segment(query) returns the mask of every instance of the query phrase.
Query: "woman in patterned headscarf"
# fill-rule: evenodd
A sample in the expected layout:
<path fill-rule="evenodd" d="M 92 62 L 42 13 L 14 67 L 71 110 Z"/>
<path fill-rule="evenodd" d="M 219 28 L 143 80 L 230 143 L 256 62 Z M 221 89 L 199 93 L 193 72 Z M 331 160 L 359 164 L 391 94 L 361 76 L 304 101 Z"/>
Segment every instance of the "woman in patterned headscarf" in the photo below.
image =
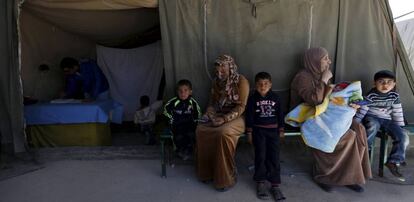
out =
<path fill-rule="evenodd" d="M 366 179 L 372 177 L 368 156 L 368 150 L 365 129 L 362 125 L 354 121 L 349 129 L 342 137 L 336 146 L 333 153 L 326 153 L 316 149 L 311 148 L 315 161 L 313 172 L 313 178 L 325 191 L 330 192 L 332 189 L 332 185 L 344 185 L 353 190 L 359 192 L 365 191 L 360 185 L 365 183 Z M 333 75 L 328 67 L 331 63 L 326 49 L 320 47 L 308 49 L 305 53 L 304 60 L 304 68 L 296 74 L 291 84 L 291 101 L 290 106 L 293 108 L 304 102 L 312 106 L 320 105 L 326 95 L 333 88 L 329 85 L 329 81 Z"/>
<path fill-rule="evenodd" d="M 204 182 L 208 182 L 213 181 L 215 188 L 219 191 L 226 191 L 236 183 L 237 173 L 234 158 L 237 142 L 240 135 L 244 132 L 245 128 L 244 120 L 241 116 L 245 108 L 249 91 L 249 84 L 246 78 L 238 73 L 236 64 L 231 56 L 223 55 L 217 58 L 215 62 L 216 77 L 213 81 L 210 100 L 206 113 L 202 118 L 207 122 L 199 124 L 196 131 L 197 151 L 197 160 L 196 164 L 197 170 L 197 174 L 200 180 Z"/>

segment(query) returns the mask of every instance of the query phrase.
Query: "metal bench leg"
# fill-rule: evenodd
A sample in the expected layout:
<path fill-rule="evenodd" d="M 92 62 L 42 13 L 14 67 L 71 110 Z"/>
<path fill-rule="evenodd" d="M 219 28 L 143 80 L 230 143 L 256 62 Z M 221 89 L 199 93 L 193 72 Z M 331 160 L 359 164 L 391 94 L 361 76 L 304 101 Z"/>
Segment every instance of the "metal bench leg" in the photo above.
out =
<path fill-rule="evenodd" d="M 379 155 L 379 169 L 378 174 L 380 177 L 384 177 L 383 176 L 384 163 L 386 162 L 387 158 L 386 154 L 388 149 L 387 150 L 388 143 L 388 139 L 387 134 L 383 133 L 384 134 L 381 134 L 380 154 Z"/>
<path fill-rule="evenodd" d="M 370 165 L 373 166 L 375 151 L 375 142 L 374 140 L 372 144 L 369 148 L 369 155 Z"/>
<path fill-rule="evenodd" d="M 174 157 L 173 159 L 174 155 L 174 150 L 173 146 L 169 146 L 167 152 L 167 157 L 169 158 L 167 158 L 169 166 L 173 168 L 175 167 L 174 160 L 173 161 Z"/>
<path fill-rule="evenodd" d="M 166 178 L 166 162 L 165 147 L 165 140 L 163 139 L 160 140 L 161 148 L 161 165 L 162 173 L 161 177 L 164 178 Z"/>

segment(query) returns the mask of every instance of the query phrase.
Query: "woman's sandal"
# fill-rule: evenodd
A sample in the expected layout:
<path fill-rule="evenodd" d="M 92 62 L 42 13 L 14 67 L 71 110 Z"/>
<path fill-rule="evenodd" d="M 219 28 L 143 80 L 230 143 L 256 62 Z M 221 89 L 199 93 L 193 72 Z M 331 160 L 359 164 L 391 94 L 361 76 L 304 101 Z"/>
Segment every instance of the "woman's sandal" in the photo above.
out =
<path fill-rule="evenodd" d="M 286 198 L 281 191 L 279 187 L 271 187 L 270 190 L 270 192 L 273 196 L 276 201 L 282 201 L 286 199 Z"/>
<path fill-rule="evenodd" d="M 270 198 L 270 196 L 268 192 L 267 191 L 265 183 L 257 183 L 256 192 L 257 198 L 261 199 L 262 200 L 269 200 Z"/>

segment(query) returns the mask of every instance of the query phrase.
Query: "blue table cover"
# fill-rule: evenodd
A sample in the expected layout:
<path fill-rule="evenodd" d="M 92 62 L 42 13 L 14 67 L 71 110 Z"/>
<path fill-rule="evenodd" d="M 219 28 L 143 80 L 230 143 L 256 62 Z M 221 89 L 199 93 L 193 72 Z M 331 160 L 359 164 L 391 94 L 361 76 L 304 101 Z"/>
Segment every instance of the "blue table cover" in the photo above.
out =
<path fill-rule="evenodd" d="M 24 112 L 25 120 L 27 125 L 57 124 L 66 124 L 89 123 L 106 123 L 109 121 L 116 123 L 122 123 L 122 119 L 123 109 L 122 105 L 114 100 L 109 99 L 107 100 L 98 100 L 93 102 L 83 103 L 39 103 L 31 105 L 26 105 L 24 108 Z"/>

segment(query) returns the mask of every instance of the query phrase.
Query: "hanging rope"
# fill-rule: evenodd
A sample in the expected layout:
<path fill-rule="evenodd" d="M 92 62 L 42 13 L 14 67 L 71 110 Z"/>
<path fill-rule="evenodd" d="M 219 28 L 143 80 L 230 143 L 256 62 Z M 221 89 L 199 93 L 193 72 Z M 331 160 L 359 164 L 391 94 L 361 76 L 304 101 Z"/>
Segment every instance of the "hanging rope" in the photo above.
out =
<path fill-rule="evenodd" d="M 204 11 L 203 18 L 203 48 L 204 54 L 203 52 L 204 58 L 204 67 L 207 74 L 210 80 L 212 80 L 213 79 L 211 75 L 208 67 L 207 56 L 207 0 L 204 0 L 204 4 L 203 7 Z"/>
<path fill-rule="evenodd" d="M 274 3 L 279 0 L 244 0 L 244 2 L 249 3 L 251 6 L 251 15 L 255 18 L 257 18 L 257 7 L 268 3 Z"/>
<path fill-rule="evenodd" d="M 310 13 L 309 22 L 308 37 L 308 46 L 307 44 L 308 49 L 311 48 L 312 35 L 313 23 L 313 6 L 314 8 L 313 1 L 311 0 L 309 1 L 310 5 Z"/>

